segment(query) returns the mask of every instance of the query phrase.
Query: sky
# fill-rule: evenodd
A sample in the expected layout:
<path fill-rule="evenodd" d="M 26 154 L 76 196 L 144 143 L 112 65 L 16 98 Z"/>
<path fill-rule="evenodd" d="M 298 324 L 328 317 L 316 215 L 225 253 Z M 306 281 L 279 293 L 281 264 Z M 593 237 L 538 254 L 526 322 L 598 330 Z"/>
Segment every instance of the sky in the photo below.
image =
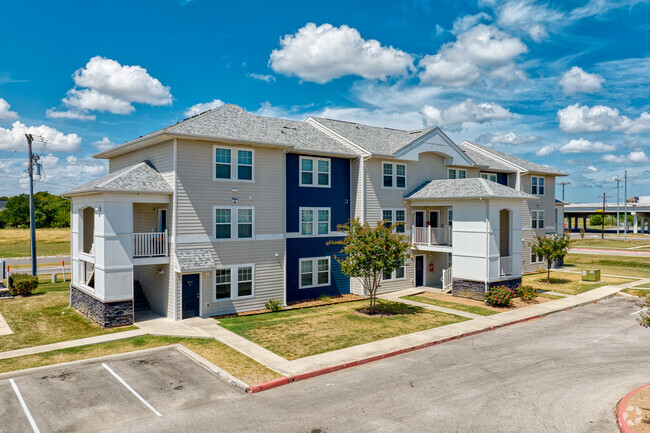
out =
<path fill-rule="evenodd" d="M 0 196 L 28 192 L 26 132 L 38 137 L 33 146 L 43 165 L 34 190 L 57 193 L 108 173 L 105 161 L 92 158 L 93 154 L 225 103 L 237 104 L 256 114 L 302 120 L 312 115 L 407 130 L 438 126 L 456 142 L 474 141 L 566 172 L 565 201 L 594 202 L 604 193 L 616 201 L 616 178 L 628 170 L 628 196 L 650 195 L 650 4 L 646 1 L 577 0 L 560 2 L 527 0 L 429 1 L 420 0 L 359 2 L 333 0 L 326 3 L 261 1 L 221 2 L 203 0 L 23 1 L 0 4 L 0 171 Z"/>

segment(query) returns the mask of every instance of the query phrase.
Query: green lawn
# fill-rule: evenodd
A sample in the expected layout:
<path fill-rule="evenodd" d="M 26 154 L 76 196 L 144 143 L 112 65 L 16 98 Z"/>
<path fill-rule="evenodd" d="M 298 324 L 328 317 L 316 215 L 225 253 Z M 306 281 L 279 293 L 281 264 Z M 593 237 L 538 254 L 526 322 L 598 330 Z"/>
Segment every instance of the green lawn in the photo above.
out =
<path fill-rule="evenodd" d="M 611 277 L 601 277 L 601 282 L 593 283 L 581 281 L 581 275 L 576 273 L 556 272 L 552 271 L 550 277 L 550 284 L 546 282 L 546 272 L 535 273 L 526 275 L 522 277 L 522 284 L 534 287 L 539 290 L 545 290 L 574 295 L 607 285 L 615 284 L 622 284 L 633 280 L 628 279 Z"/>
<path fill-rule="evenodd" d="M 602 274 L 620 275 L 641 278 L 650 278 L 650 258 L 644 257 L 606 256 L 579 254 L 568 254 L 565 259 L 565 266 L 579 270 L 588 269 L 600 269 Z"/>
<path fill-rule="evenodd" d="M 570 246 L 573 247 L 594 248 L 615 249 L 628 249 L 632 247 L 646 246 L 650 245 L 650 240 L 623 240 L 609 239 L 605 239 L 576 239 L 572 240 Z"/>
<path fill-rule="evenodd" d="M 48 229 L 36 229 L 37 255 L 41 256 L 52 255 L 65 255 L 70 253 L 70 228 L 50 228 Z M 25 257 L 30 256 L 30 233 L 29 229 L 4 228 L 6 229 L 0 229 L 0 258 L 19 257 Z"/>
<path fill-rule="evenodd" d="M 636 296 L 643 297 L 641 296 L 646 296 L 650 297 L 650 288 L 645 288 L 643 287 L 648 287 L 648 285 L 642 285 L 633 288 L 623 289 L 622 292 Z"/>
<path fill-rule="evenodd" d="M 69 282 L 50 283 L 50 275 L 45 275 L 40 278 L 41 282 L 33 295 L 26 297 L 16 297 L 12 299 L 0 300 L 0 312 L 14 333 L 10 335 L 0 336 L 0 352 L 64 341 L 137 329 L 133 326 L 104 329 L 80 314 L 72 308 L 68 308 L 69 300 Z"/>
<path fill-rule="evenodd" d="M 539 297 L 543 297 L 549 299 L 555 300 L 564 298 L 563 296 L 555 295 L 544 293 L 539 293 L 538 295 Z"/>
<path fill-rule="evenodd" d="M 500 312 L 498 311 L 489 309 L 477 306 L 467 305 L 454 302 L 447 301 L 429 298 L 428 297 L 413 295 L 408 295 L 400 298 L 409 300 L 438 306 L 462 311 L 476 314 L 486 316 L 497 314 Z"/>
<path fill-rule="evenodd" d="M 373 317 L 363 315 L 356 311 L 368 307 L 368 301 L 364 301 L 295 310 L 291 310 L 253 316 L 245 316 L 219 319 L 223 327 L 260 345 L 285 358 L 291 360 L 339 349 L 454 323 L 470 319 L 462 317 L 429 310 L 400 303 L 382 300 L 378 300 L 378 306 L 393 315 Z"/>
<path fill-rule="evenodd" d="M 280 375 L 233 349 L 213 339 L 187 338 L 158 336 L 151 336 L 147 335 L 111 342 L 65 349 L 8 359 L 0 360 L 0 372 L 4 372 L 91 358 L 169 345 L 179 343 L 188 348 L 247 383 L 252 385 L 262 383 L 281 376 Z"/>

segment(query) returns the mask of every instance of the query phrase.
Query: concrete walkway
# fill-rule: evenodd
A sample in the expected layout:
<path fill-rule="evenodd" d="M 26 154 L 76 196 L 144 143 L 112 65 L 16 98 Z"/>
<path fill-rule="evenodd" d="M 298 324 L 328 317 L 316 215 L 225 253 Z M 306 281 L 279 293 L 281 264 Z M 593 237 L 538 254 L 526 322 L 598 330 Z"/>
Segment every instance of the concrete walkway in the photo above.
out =
<path fill-rule="evenodd" d="M 0 315 L 0 336 L 5 335 L 9 335 L 13 333 L 13 332 L 1 314 Z"/>
<path fill-rule="evenodd" d="M 60 342 L 10 351 L 2 352 L 0 354 L 0 359 L 5 359 L 28 355 L 41 353 L 56 350 L 89 345 L 102 343 L 120 340 L 138 336 L 147 335 L 145 331 L 139 329 L 137 330 L 133 330 L 98 336 Z"/>
<path fill-rule="evenodd" d="M 473 319 L 484 317 L 484 316 L 459 310 L 429 304 L 405 299 L 401 299 L 401 297 L 418 294 L 424 291 L 420 289 L 415 288 L 413 289 L 408 289 L 396 292 L 393 292 L 379 296 L 379 298 L 396 302 L 398 302 L 431 310 L 442 312 L 468 318 Z"/>

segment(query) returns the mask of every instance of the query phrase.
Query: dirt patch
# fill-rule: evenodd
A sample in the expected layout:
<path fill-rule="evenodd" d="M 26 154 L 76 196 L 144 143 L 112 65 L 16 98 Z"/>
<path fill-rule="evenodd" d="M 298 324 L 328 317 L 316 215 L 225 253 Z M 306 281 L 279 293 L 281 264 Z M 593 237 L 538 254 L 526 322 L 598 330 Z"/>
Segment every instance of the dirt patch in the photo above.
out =
<path fill-rule="evenodd" d="M 551 299 L 539 297 L 529 303 L 526 303 L 519 298 L 513 298 L 511 307 L 495 307 L 488 305 L 483 301 L 460 297 L 447 294 L 442 294 L 430 292 L 425 292 L 417 295 L 420 296 L 464 305 L 480 307 L 501 312 L 509 311 L 513 309 L 522 308 L 551 301 Z"/>
<path fill-rule="evenodd" d="M 627 406 L 627 413 L 630 426 L 634 433 L 650 433 L 650 387 L 646 387 L 629 398 Z"/>
<path fill-rule="evenodd" d="M 356 309 L 355 308 L 354 313 L 363 317 L 372 318 L 377 318 L 394 316 L 395 314 L 394 312 L 382 310 L 376 308 L 374 312 L 372 313 L 371 314 L 368 308 L 362 308 L 360 309 Z"/>
<path fill-rule="evenodd" d="M 289 303 L 286 307 L 283 307 L 282 311 L 299 309 L 331 305 L 349 302 L 354 302 L 366 299 L 365 297 L 353 294 L 346 294 L 338 296 L 319 298 L 296 302 Z M 217 319 L 231 317 L 236 317 L 247 316 L 271 313 L 269 309 L 264 309 L 260 310 L 256 310 L 243 312 L 239 313 L 216 316 L 211 316 Z"/>

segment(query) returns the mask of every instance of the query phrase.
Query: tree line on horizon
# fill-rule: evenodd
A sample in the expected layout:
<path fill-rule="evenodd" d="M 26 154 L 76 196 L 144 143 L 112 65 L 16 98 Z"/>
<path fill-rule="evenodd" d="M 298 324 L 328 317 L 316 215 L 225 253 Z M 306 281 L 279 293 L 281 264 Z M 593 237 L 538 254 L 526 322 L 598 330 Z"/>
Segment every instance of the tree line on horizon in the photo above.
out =
<path fill-rule="evenodd" d="M 36 228 L 61 228 L 70 226 L 70 201 L 60 196 L 43 191 L 34 194 L 35 216 L 35 224 Z M 22 228 L 29 228 L 30 221 L 29 208 L 29 194 L 21 194 L 12 197 L 0 196 L 0 201 L 7 201 L 4 210 L 0 211 L 0 229 L 7 227 Z"/>

